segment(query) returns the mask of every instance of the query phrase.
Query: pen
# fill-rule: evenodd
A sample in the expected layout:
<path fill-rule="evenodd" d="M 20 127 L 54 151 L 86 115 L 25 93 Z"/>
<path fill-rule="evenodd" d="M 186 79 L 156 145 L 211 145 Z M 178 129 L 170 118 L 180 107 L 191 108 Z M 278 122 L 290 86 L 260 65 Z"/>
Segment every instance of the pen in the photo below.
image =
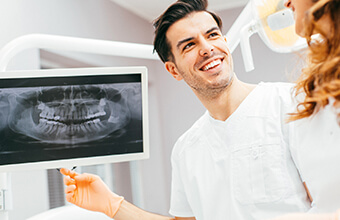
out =
<path fill-rule="evenodd" d="M 75 170 L 77 167 L 78 166 L 73 166 L 71 169 L 71 171 Z M 60 173 L 60 169 L 62 168 L 57 168 L 57 169 Z"/>

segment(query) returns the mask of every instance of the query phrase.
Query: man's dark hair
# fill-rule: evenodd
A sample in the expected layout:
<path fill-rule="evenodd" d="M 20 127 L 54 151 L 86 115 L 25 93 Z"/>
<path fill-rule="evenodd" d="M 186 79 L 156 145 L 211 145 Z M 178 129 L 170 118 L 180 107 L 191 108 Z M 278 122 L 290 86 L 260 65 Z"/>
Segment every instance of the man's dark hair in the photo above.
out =
<path fill-rule="evenodd" d="M 170 60 L 174 62 L 174 58 L 171 50 L 171 46 L 169 42 L 166 37 L 166 33 L 172 24 L 194 12 L 205 11 L 212 15 L 212 16 L 216 22 L 220 29 L 222 29 L 222 22 L 221 18 L 217 15 L 207 10 L 208 3 L 207 0 L 179 0 L 170 6 L 169 6 L 167 10 L 159 17 L 155 20 L 154 25 L 155 29 L 154 46 L 154 51 L 156 51 L 163 62 L 166 62 Z"/>

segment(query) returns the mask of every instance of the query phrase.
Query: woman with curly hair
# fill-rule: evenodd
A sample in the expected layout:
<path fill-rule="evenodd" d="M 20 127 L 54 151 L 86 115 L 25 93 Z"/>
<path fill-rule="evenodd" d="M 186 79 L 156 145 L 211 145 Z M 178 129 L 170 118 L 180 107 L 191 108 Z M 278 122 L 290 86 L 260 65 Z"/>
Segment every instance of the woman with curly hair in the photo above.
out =
<path fill-rule="evenodd" d="M 311 201 L 312 207 L 310 213 L 292 214 L 277 218 L 274 220 L 327 220 L 340 219 L 340 110 L 340 0 L 287 0 L 285 5 L 293 10 L 295 18 L 295 27 L 296 33 L 307 39 L 308 49 L 307 64 L 296 83 L 295 94 L 298 103 L 296 111 L 291 114 L 289 119 L 294 126 L 294 131 L 292 135 L 294 142 L 291 147 L 291 151 L 302 178 Z"/>
<path fill-rule="evenodd" d="M 297 92 L 305 94 L 304 100 L 298 105 L 301 107 L 296 113 L 292 114 L 291 120 L 295 120 L 305 118 L 311 116 L 329 104 L 333 104 L 335 112 L 337 116 L 338 123 L 340 123 L 340 112 L 335 110 L 339 107 L 340 97 L 340 10 L 340 0 L 288 0 L 285 6 L 292 8 L 295 14 L 296 26 L 296 32 L 307 40 L 309 46 L 308 63 L 307 67 L 303 69 L 296 86 Z M 314 37 L 316 33 L 318 36 Z"/>

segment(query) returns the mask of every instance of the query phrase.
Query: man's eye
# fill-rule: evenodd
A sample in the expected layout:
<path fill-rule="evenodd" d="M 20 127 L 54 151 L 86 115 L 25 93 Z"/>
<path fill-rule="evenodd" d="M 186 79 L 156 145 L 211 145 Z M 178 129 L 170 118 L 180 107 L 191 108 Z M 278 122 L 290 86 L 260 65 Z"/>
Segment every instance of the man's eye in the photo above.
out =
<path fill-rule="evenodd" d="M 194 43 L 190 43 L 186 44 L 183 48 L 183 51 L 190 48 L 190 47 L 194 45 Z"/>
<path fill-rule="evenodd" d="M 212 33 L 208 36 L 211 37 L 219 36 L 219 34 L 217 33 Z"/>

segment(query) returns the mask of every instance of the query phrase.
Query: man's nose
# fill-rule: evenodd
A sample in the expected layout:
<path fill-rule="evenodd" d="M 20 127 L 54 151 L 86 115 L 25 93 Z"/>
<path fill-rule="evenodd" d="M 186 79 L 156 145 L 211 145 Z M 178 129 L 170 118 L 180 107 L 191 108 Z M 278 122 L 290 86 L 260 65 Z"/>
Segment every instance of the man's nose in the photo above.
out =
<path fill-rule="evenodd" d="M 200 55 L 203 56 L 211 56 L 211 55 L 214 50 L 214 46 L 209 43 L 205 41 L 203 41 L 202 43 L 201 41 Z"/>
<path fill-rule="evenodd" d="M 284 5 L 285 7 L 290 8 L 291 4 L 291 0 L 285 0 Z"/>

